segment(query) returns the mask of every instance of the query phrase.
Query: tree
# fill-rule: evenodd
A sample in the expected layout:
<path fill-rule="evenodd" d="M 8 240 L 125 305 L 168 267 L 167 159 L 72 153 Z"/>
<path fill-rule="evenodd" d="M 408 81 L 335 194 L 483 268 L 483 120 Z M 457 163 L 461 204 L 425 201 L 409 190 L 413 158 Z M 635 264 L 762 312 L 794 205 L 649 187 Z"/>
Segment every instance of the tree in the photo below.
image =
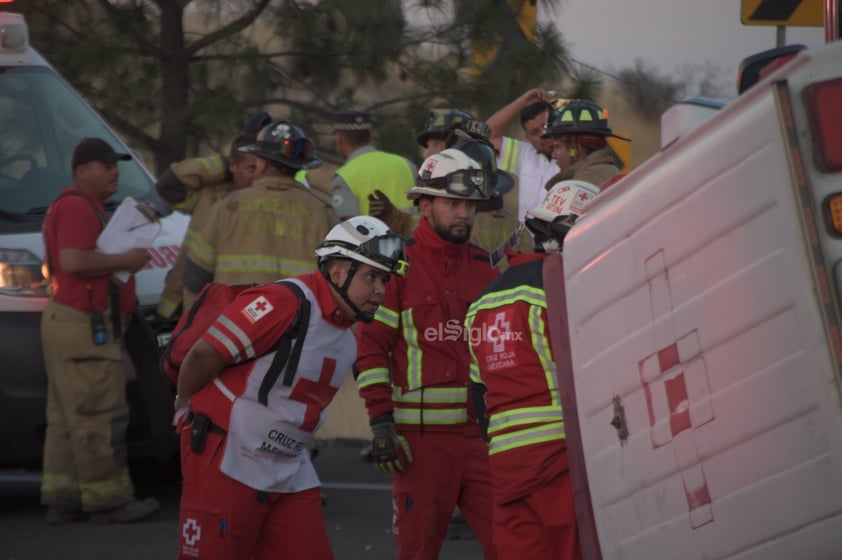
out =
<path fill-rule="evenodd" d="M 412 156 L 418 154 L 412 137 L 423 125 L 427 107 L 444 103 L 488 115 L 523 90 L 545 83 L 561 83 L 569 65 L 567 51 L 556 31 L 548 26 L 536 26 L 534 41 L 528 39 L 514 17 L 511 0 L 478 0 L 403 2 L 396 0 L 77 0 L 19 0 L 30 27 L 31 41 L 131 143 L 141 145 L 153 156 L 158 174 L 172 162 L 194 154 L 207 147 L 224 153 L 228 141 L 251 113 L 270 106 L 274 116 L 289 116 L 315 136 L 321 153 L 330 152 L 329 125 L 332 111 L 343 108 L 369 108 L 391 144 L 386 148 Z M 471 40 L 478 37 L 501 43 L 494 59 L 477 73 L 471 71 Z"/>

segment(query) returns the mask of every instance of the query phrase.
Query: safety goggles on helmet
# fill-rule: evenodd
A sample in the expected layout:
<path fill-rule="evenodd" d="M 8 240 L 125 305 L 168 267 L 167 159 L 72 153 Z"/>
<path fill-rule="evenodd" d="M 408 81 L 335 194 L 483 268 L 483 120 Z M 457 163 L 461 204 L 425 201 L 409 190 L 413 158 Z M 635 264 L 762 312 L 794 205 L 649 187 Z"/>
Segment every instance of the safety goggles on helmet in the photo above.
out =
<path fill-rule="evenodd" d="M 321 247 L 340 247 L 345 249 L 349 252 L 358 254 L 385 267 L 391 272 L 401 277 L 405 276 L 409 266 L 405 258 L 405 245 L 404 238 L 394 233 L 388 233 L 368 240 L 358 245 L 340 240 L 325 241 Z"/>
<path fill-rule="evenodd" d="M 484 169 L 458 169 L 442 177 L 434 178 L 425 178 L 423 174 L 417 179 L 417 185 L 423 187 L 431 187 L 441 189 L 450 194 L 462 197 L 469 197 L 476 192 L 484 199 L 492 197 L 495 193 L 493 189 L 494 183 L 494 172 Z"/>

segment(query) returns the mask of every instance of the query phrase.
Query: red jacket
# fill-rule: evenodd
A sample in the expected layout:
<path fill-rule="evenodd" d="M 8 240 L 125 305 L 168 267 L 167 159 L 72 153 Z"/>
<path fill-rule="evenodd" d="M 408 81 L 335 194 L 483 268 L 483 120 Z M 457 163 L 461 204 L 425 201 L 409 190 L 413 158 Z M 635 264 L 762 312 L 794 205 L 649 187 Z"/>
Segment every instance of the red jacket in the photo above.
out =
<path fill-rule="evenodd" d="M 471 373 L 472 381 L 486 386 L 484 398 L 490 440 L 489 453 L 495 502 L 507 503 L 529 494 L 546 485 L 567 468 L 565 437 L 561 403 L 548 327 L 545 294 L 543 284 L 543 254 L 535 253 L 510 259 L 510 268 L 487 287 L 470 308 L 466 322 L 471 331 L 486 333 L 472 340 L 471 348 L 475 358 Z"/>
<path fill-rule="evenodd" d="M 470 360 L 468 344 L 469 336 L 463 326 L 469 303 L 500 273 L 490 266 L 487 251 L 467 243 L 457 244 L 441 239 L 425 219 L 421 219 L 405 249 L 410 266 L 406 278 L 394 277 L 387 286 L 385 298 L 372 323 L 359 325 L 357 334 L 358 354 L 356 365 L 358 386 L 371 418 L 393 411 L 396 424 L 409 429 L 460 430 L 476 429 L 476 419 L 468 392 Z"/>

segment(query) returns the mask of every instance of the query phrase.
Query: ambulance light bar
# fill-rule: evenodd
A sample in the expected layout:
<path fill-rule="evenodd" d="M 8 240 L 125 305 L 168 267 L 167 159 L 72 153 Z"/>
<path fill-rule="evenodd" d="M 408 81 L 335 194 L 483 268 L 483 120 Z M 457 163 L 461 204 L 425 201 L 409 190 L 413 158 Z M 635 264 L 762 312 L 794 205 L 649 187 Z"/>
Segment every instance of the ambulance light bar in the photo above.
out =
<path fill-rule="evenodd" d="M 15 53 L 24 52 L 28 45 L 28 31 L 22 15 L 3 12 L 0 12 L 0 54 L 7 53 Z"/>

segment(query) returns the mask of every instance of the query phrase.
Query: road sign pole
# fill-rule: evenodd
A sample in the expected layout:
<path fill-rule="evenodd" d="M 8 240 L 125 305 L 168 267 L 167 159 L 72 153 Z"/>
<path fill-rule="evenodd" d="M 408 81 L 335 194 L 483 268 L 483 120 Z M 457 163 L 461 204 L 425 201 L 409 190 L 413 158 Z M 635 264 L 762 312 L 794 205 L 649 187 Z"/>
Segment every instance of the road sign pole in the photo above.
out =
<path fill-rule="evenodd" d="M 776 47 L 783 47 L 786 43 L 786 26 L 778 25 L 776 28 Z"/>

